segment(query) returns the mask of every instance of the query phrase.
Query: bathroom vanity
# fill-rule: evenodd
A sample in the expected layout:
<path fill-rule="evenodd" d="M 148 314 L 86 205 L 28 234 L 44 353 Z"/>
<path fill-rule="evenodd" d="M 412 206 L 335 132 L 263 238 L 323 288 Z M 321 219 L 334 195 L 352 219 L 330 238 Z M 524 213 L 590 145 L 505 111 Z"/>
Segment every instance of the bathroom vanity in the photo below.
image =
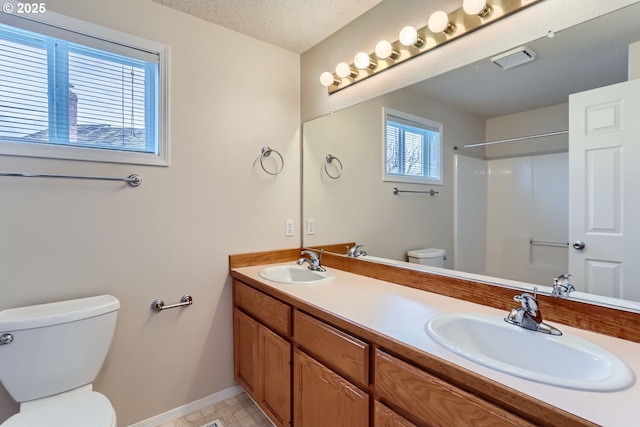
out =
<path fill-rule="evenodd" d="M 422 272 L 407 272 L 392 266 L 375 266 L 375 273 L 357 274 L 368 264 L 336 256 L 326 257 L 323 264 L 336 276 L 333 281 L 316 284 L 285 284 L 264 280 L 259 274 L 267 264 L 293 264 L 299 256 L 299 250 L 230 256 L 230 264 L 233 280 L 234 352 L 235 378 L 277 426 L 394 426 L 579 426 L 611 426 L 632 425 L 640 414 L 637 405 L 640 388 L 637 384 L 619 391 L 593 392 L 562 388 L 520 378 L 488 368 L 456 355 L 435 342 L 425 331 L 425 324 L 436 316 L 454 312 L 504 315 L 515 303 L 509 300 L 516 292 L 510 289 L 493 287 L 484 289 L 484 299 L 471 302 L 478 295 L 446 296 L 458 292 L 449 278 Z M 640 343 L 555 323 L 564 332 L 583 337 L 614 352 L 636 372 L 640 372 Z M 557 321 L 559 308 L 543 299 L 541 304 L 543 316 L 547 305 L 551 314 L 546 320 Z M 518 348 L 513 351 L 535 353 L 535 348 Z M 567 313 L 568 324 L 578 314 Z M 571 359 L 557 362 L 571 365 Z M 384 280 L 366 276 L 384 276 Z M 621 335 L 633 332 L 617 331 Z"/>

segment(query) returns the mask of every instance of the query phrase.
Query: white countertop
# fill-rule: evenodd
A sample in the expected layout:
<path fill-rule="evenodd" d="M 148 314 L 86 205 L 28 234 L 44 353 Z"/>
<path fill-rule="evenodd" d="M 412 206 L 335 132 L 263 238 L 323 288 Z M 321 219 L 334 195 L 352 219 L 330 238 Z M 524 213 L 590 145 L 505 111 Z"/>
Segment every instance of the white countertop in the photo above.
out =
<path fill-rule="evenodd" d="M 262 279 L 258 274 L 265 265 L 232 269 L 291 296 L 369 329 L 425 352 L 449 361 L 493 380 L 597 424 L 608 427 L 620 427 L 640 425 L 640 385 L 638 380 L 628 389 L 611 392 L 593 392 L 574 390 L 543 384 L 515 377 L 477 364 L 449 351 L 430 338 L 424 330 L 425 323 L 439 315 L 453 312 L 464 313 L 483 313 L 504 316 L 507 312 L 489 307 L 350 273 L 332 268 L 327 268 L 336 275 L 334 281 L 312 285 L 282 284 Z M 589 340 L 609 350 L 625 361 L 638 377 L 640 373 L 640 344 L 552 322 L 547 323 L 557 327 L 565 334 L 572 334 Z M 571 364 L 570 359 L 557 362 Z"/>

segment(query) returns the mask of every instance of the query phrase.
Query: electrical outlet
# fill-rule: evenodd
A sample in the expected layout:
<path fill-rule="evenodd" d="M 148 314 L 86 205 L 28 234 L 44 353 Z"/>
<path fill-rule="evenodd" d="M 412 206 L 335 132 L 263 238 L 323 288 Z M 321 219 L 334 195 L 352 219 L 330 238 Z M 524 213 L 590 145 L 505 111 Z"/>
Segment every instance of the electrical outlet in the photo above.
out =
<path fill-rule="evenodd" d="M 220 420 L 221 419 L 217 419 L 213 421 L 199 427 L 224 427 L 224 426 Z"/>
<path fill-rule="evenodd" d="M 288 237 L 294 236 L 294 220 L 292 219 L 290 219 L 285 221 L 285 236 Z"/>
<path fill-rule="evenodd" d="M 315 233 L 315 219 L 307 219 L 307 235 L 314 235 Z"/>

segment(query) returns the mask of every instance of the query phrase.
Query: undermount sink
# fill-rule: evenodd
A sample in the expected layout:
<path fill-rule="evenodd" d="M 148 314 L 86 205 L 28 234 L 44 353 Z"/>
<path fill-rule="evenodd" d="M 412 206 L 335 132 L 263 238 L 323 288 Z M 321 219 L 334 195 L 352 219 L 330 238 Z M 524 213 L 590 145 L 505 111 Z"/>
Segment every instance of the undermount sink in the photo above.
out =
<path fill-rule="evenodd" d="M 627 388 L 635 382 L 635 376 L 632 370 L 617 356 L 603 347 L 574 335 L 566 334 L 555 336 L 529 330 L 506 323 L 502 317 L 479 314 L 448 314 L 434 318 L 425 325 L 426 332 L 437 342 L 449 350 L 467 359 L 490 368 L 519 377 L 538 382 L 572 389 L 592 391 L 613 391 Z"/>
<path fill-rule="evenodd" d="M 310 270 L 308 267 L 295 265 L 280 265 L 267 267 L 259 272 L 259 276 L 264 279 L 280 283 L 291 284 L 315 284 L 327 282 L 333 280 L 335 276 L 329 271 L 322 272 Z"/>

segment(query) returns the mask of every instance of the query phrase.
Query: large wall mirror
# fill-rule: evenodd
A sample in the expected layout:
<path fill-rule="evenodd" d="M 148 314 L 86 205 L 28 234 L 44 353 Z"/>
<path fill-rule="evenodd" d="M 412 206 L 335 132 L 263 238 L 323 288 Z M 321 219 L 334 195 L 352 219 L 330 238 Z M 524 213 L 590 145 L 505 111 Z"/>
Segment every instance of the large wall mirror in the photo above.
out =
<path fill-rule="evenodd" d="M 569 151 L 568 137 L 569 115 L 569 95 L 626 81 L 629 77 L 629 46 L 640 40 L 640 4 L 635 4 L 555 34 L 549 34 L 525 45 L 536 55 L 533 61 L 508 69 L 501 69 L 489 58 L 303 124 L 303 245 L 320 247 L 345 242 L 361 243 L 367 252 L 366 261 L 406 262 L 408 251 L 427 248 L 443 249 L 446 253 L 443 270 L 453 275 L 468 275 L 501 285 L 529 287 L 533 284 L 549 290 L 554 278 L 568 271 L 574 237 L 570 236 Z M 386 107 L 443 124 L 442 186 L 383 181 L 383 141 L 385 130 L 383 111 Z M 620 289 L 590 289 L 574 279 L 575 298 L 636 310 L 640 310 L 640 292 L 621 293 Z M 464 148 L 472 144 L 495 141 L 499 143 Z M 633 191 L 636 181 L 625 185 Z M 394 195 L 394 188 L 404 191 Z"/>

